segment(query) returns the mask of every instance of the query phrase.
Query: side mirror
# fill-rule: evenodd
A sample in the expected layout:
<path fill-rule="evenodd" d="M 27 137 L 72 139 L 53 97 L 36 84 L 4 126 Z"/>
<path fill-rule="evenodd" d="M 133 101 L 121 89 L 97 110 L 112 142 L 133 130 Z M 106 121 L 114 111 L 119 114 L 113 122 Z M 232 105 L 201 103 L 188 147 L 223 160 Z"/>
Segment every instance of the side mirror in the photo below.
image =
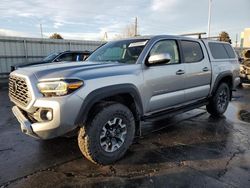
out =
<path fill-rule="evenodd" d="M 148 60 L 147 65 L 151 66 L 165 64 L 170 62 L 171 61 L 171 57 L 169 53 L 161 53 L 163 54 L 158 54 L 150 56 Z"/>

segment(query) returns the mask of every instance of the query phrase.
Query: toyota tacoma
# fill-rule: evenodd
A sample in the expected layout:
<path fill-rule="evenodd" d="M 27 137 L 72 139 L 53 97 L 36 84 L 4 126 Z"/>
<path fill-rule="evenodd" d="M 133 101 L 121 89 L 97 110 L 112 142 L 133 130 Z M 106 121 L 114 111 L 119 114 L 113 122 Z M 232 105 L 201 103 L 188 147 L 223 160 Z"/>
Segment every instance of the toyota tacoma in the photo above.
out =
<path fill-rule="evenodd" d="M 113 163 L 121 158 L 132 144 L 134 137 L 140 135 L 143 121 L 154 121 L 188 111 L 205 105 L 207 110 L 212 116 L 222 116 L 226 110 L 232 97 L 232 92 L 239 83 L 239 63 L 235 52 L 229 43 L 202 39 L 197 39 L 180 36 L 161 35 L 140 37 L 109 42 L 98 49 L 83 63 L 63 63 L 55 65 L 44 65 L 19 69 L 11 73 L 9 79 L 9 98 L 15 105 L 12 110 L 21 125 L 22 132 L 31 136 L 42 139 L 49 139 L 62 136 L 75 130 L 78 132 L 78 144 L 81 151 L 86 158 L 95 163 L 104 165 Z"/>

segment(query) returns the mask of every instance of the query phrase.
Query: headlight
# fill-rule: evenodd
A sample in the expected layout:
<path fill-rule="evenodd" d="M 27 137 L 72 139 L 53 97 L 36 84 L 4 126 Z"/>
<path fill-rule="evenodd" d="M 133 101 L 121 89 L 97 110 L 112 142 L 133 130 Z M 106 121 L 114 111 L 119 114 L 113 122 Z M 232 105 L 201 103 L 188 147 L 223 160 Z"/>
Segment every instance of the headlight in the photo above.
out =
<path fill-rule="evenodd" d="M 66 95 L 76 90 L 82 86 L 83 85 L 83 81 L 74 79 L 75 80 L 69 80 L 55 81 L 41 82 L 37 84 L 37 86 L 39 90 L 43 95 L 47 97 L 54 96 L 61 96 Z"/>

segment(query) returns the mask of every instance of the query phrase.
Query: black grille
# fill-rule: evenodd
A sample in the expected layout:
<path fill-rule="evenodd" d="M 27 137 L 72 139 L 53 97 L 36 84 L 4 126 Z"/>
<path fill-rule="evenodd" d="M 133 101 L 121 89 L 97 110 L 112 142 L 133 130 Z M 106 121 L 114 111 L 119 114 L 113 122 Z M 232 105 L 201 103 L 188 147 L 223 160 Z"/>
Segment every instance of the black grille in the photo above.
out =
<path fill-rule="evenodd" d="M 13 75 L 9 77 L 9 95 L 12 100 L 24 106 L 27 106 L 30 101 L 30 96 L 27 84 L 25 78 L 14 76 Z"/>

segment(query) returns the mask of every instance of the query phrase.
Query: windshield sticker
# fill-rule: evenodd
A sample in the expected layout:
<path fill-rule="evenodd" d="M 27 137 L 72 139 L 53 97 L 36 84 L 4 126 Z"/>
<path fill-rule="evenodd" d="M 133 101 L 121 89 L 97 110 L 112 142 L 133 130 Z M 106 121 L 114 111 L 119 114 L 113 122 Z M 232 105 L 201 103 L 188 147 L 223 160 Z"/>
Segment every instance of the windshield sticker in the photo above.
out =
<path fill-rule="evenodd" d="M 128 47 L 134 47 L 143 46 L 149 41 L 147 40 L 145 41 L 143 41 L 131 43 L 130 44 Z"/>

